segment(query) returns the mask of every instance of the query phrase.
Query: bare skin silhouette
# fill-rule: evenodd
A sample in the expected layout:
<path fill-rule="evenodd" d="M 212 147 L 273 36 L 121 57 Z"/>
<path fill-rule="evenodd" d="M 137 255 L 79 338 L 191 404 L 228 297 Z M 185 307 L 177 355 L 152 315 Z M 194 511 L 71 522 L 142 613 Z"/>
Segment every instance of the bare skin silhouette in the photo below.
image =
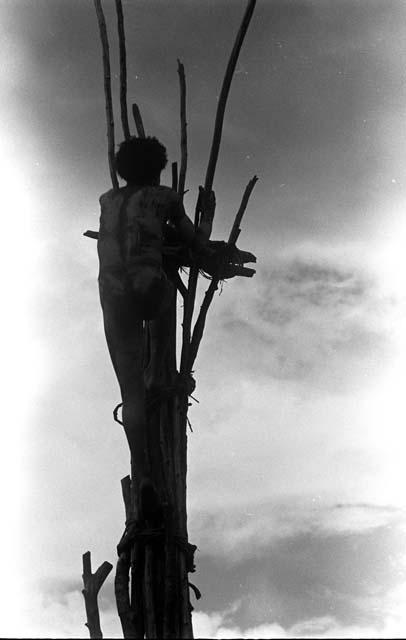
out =
<path fill-rule="evenodd" d="M 124 428 L 139 480 L 148 479 L 149 473 L 146 462 L 146 392 L 158 392 L 163 385 L 162 372 L 168 345 L 169 310 L 174 286 L 162 267 L 162 251 L 165 226 L 170 222 L 183 244 L 200 249 L 205 247 L 204 233 L 196 233 L 192 221 L 187 217 L 180 196 L 171 189 L 160 185 L 160 174 L 166 163 L 165 148 L 154 138 L 132 138 L 122 144 L 116 158 L 118 172 L 127 182 L 126 186 L 108 191 L 100 197 L 101 211 L 98 251 L 100 265 L 99 286 L 106 338 L 112 363 L 119 383 L 123 405 L 122 415 Z M 150 354 L 148 363 L 144 363 L 144 323 L 147 319 L 149 323 Z M 209 208 L 215 206 L 214 193 L 207 200 Z"/>

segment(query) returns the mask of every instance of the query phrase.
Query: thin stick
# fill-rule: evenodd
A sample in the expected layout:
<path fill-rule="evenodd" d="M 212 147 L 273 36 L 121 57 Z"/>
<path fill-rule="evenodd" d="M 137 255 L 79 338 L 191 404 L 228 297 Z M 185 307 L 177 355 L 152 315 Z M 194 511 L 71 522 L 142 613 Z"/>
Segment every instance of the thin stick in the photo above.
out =
<path fill-rule="evenodd" d="M 212 143 L 205 181 L 204 188 L 206 194 L 208 195 L 212 189 L 215 171 L 219 153 L 226 105 L 231 84 L 239 54 L 256 4 L 256 0 L 249 0 L 248 4 L 235 41 L 226 70 L 218 102 Z M 207 214 L 203 209 L 200 222 L 205 231 L 205 234 L 209 239 L 212 231 L 214 213 Z"/>
<path fill-rule="evenodd" d="M 187 288 L 183 282 L 178 272 L 177 271 L 174 277 L 174 282 L 176 285 L 177 289 L 181 295 L 183 299 L 185 299 L 187 295 Z"/>
<path fill-rule="evenodd" d="M 179 553 L 180 575 L 180 583 L 179 587 L 181 602 L 181 609 L 180 613 L 181 617 L 181 622 L 182 638 L 193 638 L 193 633 L 192 622 L 190 614 L 190 602 L 189 589 L 188 574 L 186 566 L 186 561 L 184 553 Z"/>
<path fill-rule="evenodd" d="M 143 584 L 144 590 L 144 612 L 146 632 L 146 638 L 157 638 L 156 610 L 154 594 L 154 560 L 153 549 L 151 545 L 147 543 L 145 550 L 144 580 Z"/>
<path fill-rule="evenodd" d="M 178 59 L 178 70 L 180 86 L 180 111 L 181 133 L 181 160 L 179 177 L 178 188 L 178 192 L 182 198 L 185 190 L 185 185 L 187 166 L 187 158 L 188 154 L 187 149 L 187 133 L 186 110 L 186 84 L 184 66 Z"/>
<path fill-rule="evenodd" d="M 104 80 L 105 103 L 107 128 L 108 148 L 108 158 L 110 174 L 114 190 L 119 187 L 115 168 L 114 149 L 115 151 L 114 134 L 114 121 L 112 100 L 111 87 L 111 77 L 108 39 L 105 19 L 101 3 L 101 0 L 94 0 L 94 2 L 99 28 L 102 47 L 103 58 Z"/>
<path fill-rule="evenodd" d="M 203 334 L 208 310 L 213 299 L 214 294 L 218 287 L 219 279 L 218 277 L 214 277 L 211 281 L 209 286 L 205 294 L 193 331 L 188 361 L 188 370 L 191 370 L 195 361 L 200 344 Z"/>
<path fill-rule="evenodd" d="M 171 166 L 172 172 L 172 189 L 175 191 L 177 191 L 178 187 L 178 166 L 177 162 L 173 162 Z"/>
<path fill-rule="evenodd" d="M 176 563 L 177 557 L 175 545 L 172 539 L 167 536 L 165 547 L 165 559 L 164 604 L 165 608 L 164 613 L 164 631 L 163 638 L 174 638 L 178 637 L 177 630 L 177 602 L 178 598 L 177 589 L 177 565 Z"/>
<path fill-rule="evenodd" d="M 248 203 L 248 201 L 258 179 L 255 175 L 249 182 L 246 188 L 238 211 L 229 236 L 228 243 L 230 245 L 236 242 L 240 232 L 239 228 Z"/>
<path fill-rule="evenodd" d="M 144 565 L 144 552 L 143 545 L 136 543 L 134 546 L 132 554 L 131 577 L 131 606 L 136 632 L 134 638 L 144 638 L 145 632 L 145 624 L 143 606 L 143 587 Z"/>
<path fill-rule="evenodd" d="M 117 17 L 117 23 L 119 43 L 120 63 L 120 97 L 121 117 L 123 133 L 124 137 L 126 140 L 130 138 L 130 132 L 128 119 L 127 102 L 127 74 L 126 51 L 124 21 L 122 5 L 121 0 L 115 0 Z"/>
<path fill-rule="evenodd" d="M 83 235 L 90 238 L 95 239 L 97 240 L 99 237 L 99 232 L 94 231 L 90 230 L 87 230 L 87 231 L 83 233 Z"/>
<path fill-rule="evenodd" d="M 188 372 L 188 365 L 191 334 L 191 330 L 193 314 L 197 286 L 199 271 L 197 264 L 195 263 L 190 266 L 187 290 L 187 295 L 185 299 L 182 328 L 182 345 L 180 371 L 182 375 Z M 201 208 L 201 193 L 200 190 L 196 205 L 195 216 L 195 227 L 197 226 L 199 219 L 199 215 Z"/>
<path fill-rule="evenodd" d="M 120 618 L 124 639 L 137 637 L 136 632 L 136 628 L 134 622 L 134 616 L 131 610 L 129 591 L 129 581 L 130 561 L 127 554 L 123 553 L 117 562 L 116 572 L 114 585 L 117 610 Z"/>
<path fill-rule="evenodd" d="M 219 152 L 223 125 L 226 105 L 232 79 L 242 44 L 250 22 L 255 6 L 257 0 L 249 0 L 244 16 L 233 47 L 227 67 L 218 103 L 212 144 L 209 161 L 207 169 L 205 183 L 204 187 L 207 192 L 211 191 Z"/>
<path fill-rule="evenodd" d="M 138 136 L 138 137 L 142 138 L 146 137 L 143 123 L 140 111 L 138 105 L 134 102 L 132 106 L 132 111 Z"/>
<path fill-rule="evenodd" d="M 200 219 L 202 211 L 202 196 L 201 189 L 203 189 L 204 188 L 199 186 L 199 193 L 195 209 L 194 223 L 195 229 L 196 231 L 198 228 L 200 223 Z"/>

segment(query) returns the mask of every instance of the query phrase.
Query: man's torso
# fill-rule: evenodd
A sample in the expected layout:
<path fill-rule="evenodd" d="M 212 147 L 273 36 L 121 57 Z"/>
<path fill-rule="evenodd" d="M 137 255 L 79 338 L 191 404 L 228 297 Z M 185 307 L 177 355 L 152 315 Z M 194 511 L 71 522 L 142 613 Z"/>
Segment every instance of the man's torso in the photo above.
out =
<path fill-rule="evenodd" d="M 101 207 L 100 226 L 98 244 L 98 251 L 100 266 L 99 281 L 105 280 L 105 285 L 109 282 L 118 288 L 125 287 L 125 281 L 131 273 L 144 266 L 153 266 L 160 270 L 162 263 L 162 251 L 164 227 L 168 220 L 175 220 L 182 215 L 177 194 L 172 189 L 162 186 L 149 186 L 140 188 L 126 187 L 116 190 L 111 190 L 101 196 L 100 201 Z"/>

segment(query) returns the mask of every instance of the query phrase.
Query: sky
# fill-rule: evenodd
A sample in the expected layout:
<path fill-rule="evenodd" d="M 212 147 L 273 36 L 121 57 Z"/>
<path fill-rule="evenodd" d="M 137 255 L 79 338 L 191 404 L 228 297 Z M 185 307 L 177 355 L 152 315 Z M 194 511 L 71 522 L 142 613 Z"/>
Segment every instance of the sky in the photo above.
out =
<path fill-rule="evenodd" d="M 190 415 L 188 487 L 189 539 L 198 546 L 194 579 L 203 599 L 193 602 L 195 637 L 405 637 L 406 545 L 404 438 L 405 319 L 406 91 L 406 4 L 399 0 L 259 0 L 233 78 L 214 186 L 218 202 L 212 238 L 226 239 L 247 182 L 256 174 L 259 178 L 245 215 L 239 246 L 258 255 L 256 277 L 228 280 L 214 301 L 196 366 L 197 398 Z M 111 415 L 120 395 L 105 346 L 97 288 L 96 242 L 82 236 L 85 229 L 98 229 L 99 195 L 110 187 L 107 159 L 101 51 L 93 3 L 87 0 L 0 0 L 1 169 L 3 209 L 1 346 L 3 378 L 1 473 L 3 586 L 0 637 L 87 637 L 81 591 L 81 554 L 90 549 L 94 565 L 115 561 L 115 548 L 124 526 L 120 481 L 130 470 L 125 437 Z M 126 0 L 124 4 L 129 72 L 129 100 L 138 102 L 147 132 L 165 143 L 170 161 L 179 160 L 179 103 L 176 61 L 180 58 L 186 67 L 189 150 L 186 208 L 192 214 L 199 184 L 204 181 L 217 101 L 226 64 L 246 4 L 242 0 L 165 1 Z M 100 595 L 101 622 L 105 637 L 121 637 L 111 574 Z M 121 141 L 118 104 L 118 61 L 114 2 L 104 0 L 112 56 L 117 142 Z M 166 170 L 162 183 L 170 184 L 170 170 Z"/>

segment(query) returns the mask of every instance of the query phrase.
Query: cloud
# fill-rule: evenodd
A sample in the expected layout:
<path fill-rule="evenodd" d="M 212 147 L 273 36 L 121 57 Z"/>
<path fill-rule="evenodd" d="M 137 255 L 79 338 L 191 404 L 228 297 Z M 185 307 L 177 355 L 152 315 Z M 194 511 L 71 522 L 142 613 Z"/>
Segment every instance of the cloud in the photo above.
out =
<path fill-rule="evenodd" d="M 396 523 L 387 521 L 388 526 L 372 529 L 338 533 L 332 529 L 305 531 L 268 542 L 267 548 L 258 549 L 257 557 L 239 557 L 237 563 L 229 562 L 229 558 L 197 554 L 197 571 L 192 580 L 202 591 L 201 609 L 194 612 L 195 636 L 204 638 L 307 637 L 348 637 L 356 631 L 355 637 L 368 637 L 368 631 L 373 631 L 372 637 L 401 637 L 400 631 L 405 622 L 403 607 L 405 592 L 405 555 L 404 534 Z M 19 601 L 23 608 L 14 627 L 15 635 L 49 637 L 83 637 L 84 608 L 78 576 L 71 580 L 49 579 L 31 586 Z M 120 633 L 111 575 L 100 593 L 101 622 L 105 637 L 119 637 Z M 386 510 L 378 505 L 366 505 L 373 510 Z M 385 635 L 391 629 L 392 635 Z"/>
<path fill-rule="evenodd" d="M 388 359 L 393 347 L 385 322 L 390 305 L 374 280 L 361 269 L 345 267 L 330 260 L 322 261 L 308 257 L 275 260 L 259 270 L 254 283 L 240 285 L 238 298 L 234 293 L 231 304 L 223 305 L 217 313 L 216 341 L 227 359 L 239 357 L 239 368 L 243 367 L 252 376 L 262 376 L 282 380 L 289 380 L 334 392 L 343 392 L 353 385 L 364 384 L 380 371 L 377 364 Z M 230 286 L 227 282 L 225 295 L 228 299 Z"/>
<path fill-rule="evenodd" d="M 324 616 L 303 621 L 288 628 L 284 628 L 276 622 L 263 624 L 243 629 L 238 626 L 233 626 L 225 620 L 225 616 L 221 613 L 207 613 L 196 611 L 193 615 L 194 634 L 195 638 L 211 638 L 215 639 L 232 638 L 255 639 L 280 638 L 284 639 L 297 638 L 404 638 L 406 623 L 403 616 L 389 616 L 382 625 L 342 625 L 332 616 Z"/>
<path fill-rule="evenodd" d="M 270 580 L 261 584 L 261 573 L 252 569 L 247 571 L 257 580 L 245 585 L 241 595 L 223 608 L 215 606 L 215 599 L 210 602 L 212 609 L 193 611 L 194 634 L 197 638 L 403 638 L 406 627 L 404 608 L 406 585 L 404 578 L 396 583 L 380 578 L 372 590 L 367 573 L 362 575 L 360 580 L 357 576 L 360 565 L 356 565 L 354 576 L 348 575 L 348 590 L 342 583 L 342 590 L 328 590 L 324 581 L 326 576 L 335 578 L 332 574 L 324 572 L 323 567 L 315 565 L 315 582 L 303 582 L 302 565 L 298 563 L 295 548 L 289 547 L 293 552 L 295 567 L 292 572 L 289 563 L 289 555 L 283 555 L 286 575 L 291 574 L 292 592 L 278 592 L 274 587 L 281 575 L 278 558 L 274 558 L 267 566 Z M 365 597 L 357 596 L 353 588 L 354 582 L 360 585 Z M 316 580 L 321 577 L 325 593 L 317 592 Z M 251 604 L 258 605 L 257 615 L 253 615 L 255 608 L 250 610 Z M 352 561 L 344 556 L 347 571 Z M 366 542 L 368 547 L 374 549 L 373 540 Z M 373 554 L 369 561 L 380 561 Z M 233 579 L 237 581 L 242 578 L 235 575 Z M 295 602 L 294 593 L 300 595 Z M 340 561 L 337 557 L 337 567 Z"/>
<path fill-rule="evenodd" d="M 389 615 L 381 625 L 342 625 L 332 616 L 323 616 L 308 619 L 288 627 L 284 627 L 276 622 L 271 622 L 243 628 L 233 622 L 232 607 L 225 611 L 217 612 L 193 611 L 194 638 L 211 638 L 215 639 L 230 638 L 313 638 L 404 638 L 405 621 L 401 613 Z M 45 603 L 40 597 L 32 598 L 29 608 L 25 607 L 24 615 L 30 614 L 25 623 L 20 619 L 10 621 L 10 627 L 2 627 L 2 634 L 11 637 L 73 638 L 86 637 L 84 601 L 80 592 L 70 592 L 63 603 L 59 602 Z M 106 610 L 100 607 L 101 625 L 104 637 L 115 638 L 123 637 L 117 613 L 113 608 Z"/>
<path fill-rule="evenodd" d="M 1 633 L 3 637 L 18 638 L 84 638 L 88 636 L 88 631 L 85 627 L 86 616 L 83 596 L 79 589 L 65 593 L 63 598 L 53 599 L 34 590 L 26 593 L 16 617 L 8 621 L 7 610 L 2 617 Z M 116 608 L 104 608 L 102 599 L 99 599 L 101 626 L 105 637 L 122 638 L 122 632 Z"/>
<path fill-rule="evenodd" d="M 236 626 L 230 626 L 224 619 L 224 615 L 220 613 L 213 613 L 209 614 L 197 611 L 193 613 L 194 638 L 214 638 L 218 639 L 225 638 L 288 638 L 284 629 L 279 624 L 266 624 L 246 630 L 242 630 Z"/>
<path fill-rule="evenodd" d="M 232 538 L 249 536 L 254 523 L 247 521 L 235 529 L 234 513 L 239 509 L 242 514 L 248 503 L 257 509 L 258 520 L 262 522 L 262 506 L 286 503 L 294 514 L 299 495 L 307 505 L 314 498 L 323 505 L 336 527 L 364 527 L 386 517 L 384 512 L 362 509 L 330 510 L 334 503 L 403 504 L 399 491 L 395 489 L 394 457 L 401 446 L 400 416 L 395 417 L 395 403 L 386 397 L 383 383 L 396 347 L 391 331 L 392 301 L 385 295 L 378 281 L 361 265 L 336 252 L 321 248 L 312 252 L 308 248 L 292 250 L 269 261 L 252 281 L 225 284 L 223 293 L 215 300 L 197 363 L 197 397 L 210 399 L 190 409 L 194 433 L 189 436 L 189 483 L 191 508 L 200 513 L 198 506 L 204 504 L 208 517 L 219 518 Z M 299 504 L 296 518 L 286 520 L 269 506 L 262 531 L 302 526 L 307 517 Z M 229 529 L 226 521 L 229 515 L 233 525 Z"/>
<path fill-rule="evenodd" d="M 222 557 L 253 557 L 279 538 L 314 531 L 363 531 L 396 521 L 397 516 L 380 508 L 333 508 L 334 503 L 373 501 L 374 483 L 379 481 L 375 457 L 369 452 L 370 433 L 358 398 L 331 398 L 332 383 L 322 379 L 331 375 L 323 356 L 323 342 L 335 341 L 342 325 L 344 332 L 355 324 L 368 335 L 370 330 L 380 335 L 379 321 L 371 321 L 368 309 L 380 304 L 373 283 L 360 272 L 321 260 L 288 259 L 273 267 L 274 282 L 268 291 L 265 278 L 250 292 L 251 282 L 234 291 L 225 289 L 213 314 L 214 329 L 208 331 L 208 351 L 203 347 L 197 396 L 208 400 L 195 408 L 191 417 L 195 433 L 189 437 L 190 464 L 189 472 L 191 540 L 204 550 Z M 66 358 L 66 366 L 59 367 L 46 397 L 36 409 L 38 429 L 30 454 L 31 468 L 35 470 L 28 513 L 34 522 L 41 518 L 37 541 L 42 574 L 72 573 L 72 557 L 79 558 L 89 543 L 102 546 L 101 556 L 110 560 L 123 525 L 119 478 L 128 472 L 127 452 L 122 432 L 111 420 L 112 407 L 120 400 L 101 332 L 96 285 L 91 293 L 88 262 L 73 258 L 72 279 L 67 281 L 67 248 L 61 247 L 61 262 L 55 263 L 62 285 L 52 282 L 47 299 L 52 308 L 45 313 L 52 319 L 60 308 L 61 318 L 52 330 L 55 360 Z M 287 376 L 275 357 L 280 341 L 294 362 L 301 340 L 311 346 L 310 373 Z M 233 317 L 247 323 L 241 332 L 228 336 Z M 69 553 L 61 559 L 59 540 L 62 535 L 70 540 Z M 373 340 L 356 352 L 358 358 L 367 357 L 375 349 Z M 62 503 L 71 516 L 68 525 L 55 516 Z M 324 506 L 319 508 L 308 501 L 319 496 Z M 263 309 L 263 288 L 271 302 Z M 109 504 L 109 521 L 105 522 L 105 503 Z M 42 486 L 47 486 L 47 502 L 43 500 Z M 105 531 L 102 543 L 97 537 L 99 530 Z M 348 350 L 345 343 L 340 349 L 344 357 Z M 298 385 L 305 389 L 301 396 L 297 391 Z M 29 553 L 36 553 L 33 543 Z M 285 313 L 286 323 L 279 319 Z"/>
<path fill-rule="evenodd" d="M 406 559 L 404 517 L 402 522 L 388 519 L 385 525 L 367 529 L 356 528 L 338 531 L 326 521 L 324 529 L 316 527 L 294 533 L 288 531 L 278 539 L 269 535 L 267 547 L 251 543 L 251 554 L 236 553 L 231 545 L 222 555 L 211 547 L 208 555 L 202 545 L 202 553 L 197 555 L 197 572 L 193 580 L 199 587 L 203 596 L 198 606 L 205 612 L 227 610 L 231 603 L 238 603 L 225 627 L 238 627 L 243 630 L 267 623 L 277 623 L 287 632 L 304 621 L 320 619 L 327 617 L 334 618 L 336 627 L 363 627 L 380 629 L 387 620 L 405 619 L 401 603 L 405 594 Z"/>
<path fill-rule="evenodd" d="M 322 504 L 320 498 L 301 497 L 296 500 L 287 499 L 283 502 L 253 503 L 239 504 L 238 508 L 223 507 L 219 509 L 202 512 L 192 508 L 190 522 L 191 535 L 205 554 L 222 557 L 229 562 L 239 562 L 243 559 L 261 557 L 270 546 L 284 540 L 302 535 L 326 536 L 335 535 L 363 534 L 386 527 L 398 527 L 406 524 L 406 511 L 390 506 L 371 504 L 344 504 L 334 505 Z"/>

